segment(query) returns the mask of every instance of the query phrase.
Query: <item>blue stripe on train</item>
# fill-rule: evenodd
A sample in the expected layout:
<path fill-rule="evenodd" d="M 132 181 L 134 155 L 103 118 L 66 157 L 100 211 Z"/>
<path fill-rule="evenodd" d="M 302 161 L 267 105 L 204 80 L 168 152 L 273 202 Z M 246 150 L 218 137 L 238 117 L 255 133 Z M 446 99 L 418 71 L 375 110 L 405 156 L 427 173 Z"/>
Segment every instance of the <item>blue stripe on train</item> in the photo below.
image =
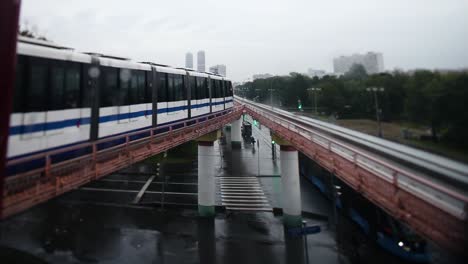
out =
<path fill-rule="evenodd" d="M 6 167 L 6 176 L 9 176 L 35 169 L 45 166 L 45 158 L 40 158 L 23 163 Z M 52 163 L 55 163 L 69 159 L 75 158 L 83 155 L 91 153 L 92 149 L 91 147 L 85 147 L 78 149 L 56 154 L 51 156 Z M 8 159 L 12 160 L 48 151 L 54 150 L 79 144 L 84 143 L 84 141 L 52 148 L 34 152 Z M 100 150 L 112 147 L 125 142 L 125 138 L 122 138 L 99 144 L 98 144 L 97 148 Z M 138 139 L 149 136 L 150 135 L 149 131 L 138 135 L 130 136 L 130 141 Z M 117 134 L 101 138 L 100 139 L 138 131 L 150 128 L 149 126 L 142 128 L 124 132 Z M 208 120 L 208 115 L 212 113 L 207 113 L 207 114 L 198 116 L 193 119 L 201 119 L 201 122 Z M 166 133 L 169 129 L 169 127 L 162 128 L 156 129 L 155 134 Z M 158 124 L 158 126 L 167 125 L 179 122 L 186 119 L 182 119 L 169 122 Z M 182 126 L 182 125 L 173 126 L 173 129 L 176 129 Z"/>
<path fill-rule="evenodd" d="M 22 125 L 10 127 L 10 135 L 14 135 L 26 133 L 31 133 L 38 132 L 46 130 L 62 129 L 63 128 L 80 125 L 85 125 L 90 123 L 90 118 L 74 118 L 76 119 L 71 119 L 67 120 L 51 122 L 34 124 L 28 125 Z"/>
<path fill-rule="evenodd" d="M 60 129 L 81 125 L 85 125 L 90 123 L 90 118 L 77 118 L 60 121 L 42 123 L 27 125 L 22 125 L 10 127 L 10 135 L 16 135 L 26 133 L 30 133 Z M 99 123 L 103 123 L 108 122 L 115 121 L 132 118 L 139 118 L 137 117 L 152 115 L 154 111 L 150 110 L 145 110 L 141 111 L 128 113 L 103 116 L 99 118 Z M 184 106 L 171 107 L 158 109 L 157 114 L 174 112 L 188 109 L 188 106 L 184 105 Z M 192 108 L 197 108 L 206 107 L 210 105 L 210 103 L 204 103 L 202 104 L 192 105 L 191 109 Z M 227 101 L 212 103 L 212 105 L 217 105 L 231 102 L 234 100 L 225 100 Z"/>

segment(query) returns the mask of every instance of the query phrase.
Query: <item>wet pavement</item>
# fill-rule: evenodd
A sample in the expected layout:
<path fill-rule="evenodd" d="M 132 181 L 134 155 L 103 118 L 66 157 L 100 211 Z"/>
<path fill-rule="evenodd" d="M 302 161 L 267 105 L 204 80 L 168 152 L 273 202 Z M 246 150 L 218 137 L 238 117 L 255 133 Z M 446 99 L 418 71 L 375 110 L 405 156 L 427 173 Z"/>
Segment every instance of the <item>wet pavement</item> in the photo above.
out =
<path fill-rule="evenodd" d="M 271 212 L 240 212 L 232 210 L 219 210 L 214 219 L 205 219 L 197 217 L 197 159 L 196 144 L 191 143 L 168 153 L 167 158 L 150 159 L 103 178 L 4 221 L 0 225 L 0 263 L 207 263 L 305 263 L 304 239 L 285 236 L 280 216 L 276 216 Z M 308 225 L 321 225 L 322 232 L 307 237 L 309 263 L 401 263 L 399 259 L 384 252 L 369 241 L 356 227 L 343 217 L 337 217 L 338 228 L 329 228 L 328 219 L 335 219 L 331 203 L 307 180 L 301 179 L 302 208 Z M 254 145 L 243 142 L 240 150 L 230 148 L 230 131 L 224 130 L 225 137 L 215 143 L 216 153 L 215 165 L 217 180 L 217 204 L 222 208 L 222 182 L 229 177 L 255 177 L 255 188 L 260 187 L 269 206 L 281 208 L 281 191 L 279 147 L 275 146 L 276 156 L 272 157 L 272 146 L 268 129 L 254 127 L 253 135 L 260 143 Z M 146 183 L 147 189 L 136 204 L 135 199 Z M 154 176 L 158 161 L 161 165 L 158 176 Z"/>

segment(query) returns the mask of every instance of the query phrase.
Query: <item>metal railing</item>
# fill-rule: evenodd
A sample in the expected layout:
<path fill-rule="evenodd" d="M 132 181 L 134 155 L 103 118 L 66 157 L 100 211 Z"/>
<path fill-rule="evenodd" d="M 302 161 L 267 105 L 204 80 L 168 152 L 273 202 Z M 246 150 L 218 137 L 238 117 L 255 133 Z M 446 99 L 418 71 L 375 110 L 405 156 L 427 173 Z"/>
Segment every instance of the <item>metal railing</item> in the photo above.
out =
<path fill-rule="evenodd" d="M 244 103 L 247 109 L 270 120 L 275 123 L 296 133 L 347 160 L 354 163 L 357 166 L 371 173 L 392 184 L 395 188 L 405 190 L 426 201 L 435 205 L 446 212 L 462 220 L 467 220 L 467 212 L 468 196 L 465 191 L 459 189 L 439 181 L 435 181 L 433 178 L 414 169 L 403 166 L 397 162 L 380 157 L 374 153 L 360 148 L 360 141 L 355 145 L 335 138 L 334 135 L 342 137 L 344 132 L 337 129 L 333 131 L 330 126 L 326 127 L 320 127 L 320 124 L 314 123 L 308 125 L 306 121 L 294 115 L 278 109 L 265 106 L 242 99 L 236 98 L 239 102 Z M 468 169 L 465 171 L 459 171 L 464 165 L 457 164 L 456 168 L 443 168 L 458 173 L 460 177 L 467 177 Z M 432 169 L 434 164 L 427 164 L 426 169 Z M 417 167 L 421 166 L 421 162 L 430 163 L 421 159 Z M 367 144 L 366 148 L 372 148 L 372 144 Z M 460 181 L 461 186 L 465 185 L 465 181 Z M 382 144 L 376 152 L 381 151 Z M 436 170 L 439 175 L 442 170 Z M 447 160 L 441 157 L 442 161 Z M 452 179 L 454 182 L 458 179 Z"/>

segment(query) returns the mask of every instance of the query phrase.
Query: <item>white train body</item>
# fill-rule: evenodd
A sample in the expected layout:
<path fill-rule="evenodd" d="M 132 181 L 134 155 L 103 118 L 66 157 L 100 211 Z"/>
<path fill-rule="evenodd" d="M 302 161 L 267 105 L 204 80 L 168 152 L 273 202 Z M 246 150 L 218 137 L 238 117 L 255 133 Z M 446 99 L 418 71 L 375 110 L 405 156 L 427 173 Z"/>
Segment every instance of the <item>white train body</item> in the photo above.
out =
<path fill-rule="evenodd" d="M 117 57 L 80 53 L 67 48 L 56 46 L 49 43 L 20 37 L 18 45 L 18 58 L 15 93 L 13 100 L 14 109 L 11 114 L 7 156 L 10 160 L 42 152 L 139 130 L 161 126 L 222 111 L 232 107 L 232 87 L 231 82 L 219 76 L 147 63 L 139 63 Z M 210 85 L 215 81 L 217 89 L 216 93 Z M 9 174 L 17 173 L 16 168 L 10 168 Z"/>

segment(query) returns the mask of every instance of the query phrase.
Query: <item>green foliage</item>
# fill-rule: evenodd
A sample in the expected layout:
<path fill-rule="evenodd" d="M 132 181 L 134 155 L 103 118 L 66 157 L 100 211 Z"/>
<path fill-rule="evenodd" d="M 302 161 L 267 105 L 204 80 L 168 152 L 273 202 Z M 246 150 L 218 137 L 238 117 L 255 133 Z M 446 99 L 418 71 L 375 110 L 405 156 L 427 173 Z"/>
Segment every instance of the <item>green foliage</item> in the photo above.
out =
<path fill-rule="evenodd" d="M 345 75 L 345 77 L 350 79 L 361 80 L 366 78 L 367 77 L 367 73 L 366 70 L 363 65 L 359 64 L 353 64 Z"/>
<path fill-rule="evenodd" d="M 252 99 L 256 97 L 259 102 L 270 103 L 270 96 L 273 95 L 273 103 L 288 108 L 299 108 L 298 101 L 300 99 L 302 108 L 314 107 L 314 92 L 317 97 L 318 111 L 327 115 L 336 114 L 341 118 L 375 118 L 374 94 L 366 91 L 366 87 L 384 87 L 384 92 L 377 92 L 382 121 L 407 121 L 431 128 L 434 141 L 440 139 L 459 146 L 468 147 L 468 94 L 468 72 L 462 72 L 442 73 L 421 70 L 410 74 L 400 72 L 384 73 L 368 75 L 362 65 L 353 65 L 352 69 L 343 77 L 328 76 L 311 78 L 298 73 L 291 73 L 287 76 L 277 76 L 266 79 L 261 79 L 246 83 L 236 88 L 239 95 Z M 311 87 L 322 88 L 319 92 L 310 90 Z"/>

